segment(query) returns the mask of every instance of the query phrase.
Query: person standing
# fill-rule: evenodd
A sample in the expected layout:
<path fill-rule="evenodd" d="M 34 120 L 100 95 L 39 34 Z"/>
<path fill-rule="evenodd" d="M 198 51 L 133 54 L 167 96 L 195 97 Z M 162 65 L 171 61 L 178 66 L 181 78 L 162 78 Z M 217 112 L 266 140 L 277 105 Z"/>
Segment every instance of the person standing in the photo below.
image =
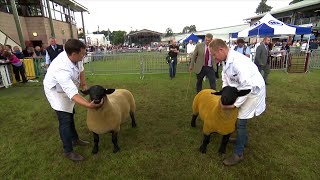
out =
<path fill-rule="evenodd" d="M 64 51 L 63 46 L 56 43 L 56 39 L 53 37 L 51 37 L 49 41 L 50 43 L 50 44 L 46 49 L 46 68 L 47 70 L 49 66 L 52 61 L 63 51 Z"/>
<path fill-rule="evenodd" d="M 251 50 L 250 52 L 250 47 L 246 46 L 244 40 L 242 39 L 238 39 L 237 42 L 237 44 L 234 48 L 234 50 L 239 52 L 240 53 L 241 53 L 250 58 Z"/>
<path fill-rule="evenodd" d="M 236 143 L 233 155 L 223 161 L 224 165 L 228 166 L 237 164 L 244 159 L 244 154 L 243 156 L 245 146 L 248 141 L 247 126 L 248 120 L 254 117 L 254 116 L 258 116 L 265 111 L 266 107 L 265 101 L 266 95 L 266 89 L 264 81 L 262 76 L 258 70 L 257 66 L 244 55 L 240 53 L 228 48 L 224 41 L 220 39 L 214 39 L 209 45 L 211 53 L 212 53 L 215 59 L 223 64 L 222 75 L 222 87 L 229 86 L 237 88 L 239 90 L 250 90 L 250 93 L 247 95 L 242 97 L 238 97 L 236 101 L 233 105 L 220 105 L 225 109 L 239 108 L 238 117 L 236 124 L 236 128 L 237 134 Z"/>
<path fill-rule="evenodd" d="M 195 49 L 195 45 L 194 45 L 192 40 L 189 40 L 189 44 L 188 42 L 187 47 L 186 51 L 187 49 L 187 55 L 189 63 L 188 61 L 189 64 L 191 62 L 191 58 Z"/>
<path fill-rule="evenodd" d="M 260 73 L 263 71 L 263 77 L 266 84 L 267 84 L 267 78 L 270 72 L 269 58 L 270 54 L 270 50 L 271 50 L 269 46 L 270 46 L 270 37 L 266 37 L 262 40 L 264 41 L 257 47 L 256 54 L 254 62 L 257 66 Z"/>
<path fill-rule="evenodd" d="M 170 44 L 169 46 L 169 50 L 168 54 L 170 58 L 169 65 L 169 74 L 171 81 L 175 76 L 176 72 L 177 60 L 177 56 L 179 52 L 179 46 L 177 46 L 176 41 L 177 40 L 172 40 L 171 46 Z"/>
<path fill-rule="evenodd" d="M 12 53 L 8 51 L 4 51 L 3 56 L 6 57 L 9 62 L 11 62 L 14 75 L 17 82 L 20 82 L 20 75 L 22 79 L 22 83 L 27 83 L 28 81 L 25 72 L 25 68 L 23 62 Z"/>
<path fill-rule="evenodd" d="M 71 39 L 66 42 L 64 51 L 57 56 L 48 69 L 43 82 L 45 94 L 51 106 L 56 112 L 59 123 L 59 131 L 61 140 L 62 140 L 64 152 L 64 156 L 73 161 L 80 161 L 84 159 L 84 157 L 78 154 L 73 151 L 73 145 L 79 145 L 84 146 L 90 143 L 80 139 L 75 128 L 74 117 L 75 112 L 74 107 L 75 103 L 83 106 L 87 108 L 98 108 L 102 105 L 103 101 L 99 104 L 95 104 L 93 101 L 89 102 L 78 93 L 78 88 L 87 89 L 86 84 L 83 64 L 82 60 L 86 52 L 86 45 L 79 40 L 75 39 Z"/>
<path fill-rule="evenodd" d="M 194 52 L 191 59 L 191 63 L 189 67 L 189 71 L 191 72 L 193 70 L 196 74 L 197 77 L 196 90 L 198 94 L 202 89 L 202 82 L 204 77 L 206 76 L 209 80 L 210 88 L 216 90 L 216 85 L 215 68 L 216 64 L 212 55 L 209 51 L 209 43 L 212 41 L 213 35 L 209 33 L 205 35 L 205 41 L 201 43 L 196 45 Z"/>

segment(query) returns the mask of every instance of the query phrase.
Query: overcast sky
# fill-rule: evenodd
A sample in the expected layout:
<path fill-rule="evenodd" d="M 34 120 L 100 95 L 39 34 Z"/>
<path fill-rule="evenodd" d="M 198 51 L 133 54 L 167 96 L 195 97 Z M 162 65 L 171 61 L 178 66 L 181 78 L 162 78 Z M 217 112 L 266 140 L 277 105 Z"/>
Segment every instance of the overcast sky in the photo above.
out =
<path fill-rule="evenodd" d="M 234 25 L 244 24 L 243 19 L 257 15 L 254 13 L 261 0 L 160 0 L 130 0 L 76 0 L 76 1 L 89 9 L 90 14 L 84 13 L 85 28 L 90 32 L 97 31 L 99 25 L 99 30 L 107 30 L 108 28 L 112 31 L 119 30 L 124 30 L 128 32 L 132 29 L 135 30 L 147 29 L 164 33 L 169 26 L 173 31 L 175 33 L 181 32 L 184 26 L 196 25 L 197 30 L 203 30 Z M 275 9 L 286 6 L 293 0 L 268 0 L 267 4 L 271 6 Z M 76 12 L 77 27 L 82 27 L 81 14 Z"/>

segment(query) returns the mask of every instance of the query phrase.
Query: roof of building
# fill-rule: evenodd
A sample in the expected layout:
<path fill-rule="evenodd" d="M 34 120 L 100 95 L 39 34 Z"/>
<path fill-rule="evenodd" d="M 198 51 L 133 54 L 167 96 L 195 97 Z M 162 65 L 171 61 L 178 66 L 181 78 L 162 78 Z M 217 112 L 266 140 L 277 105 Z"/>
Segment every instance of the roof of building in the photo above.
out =
<path fill-rule="evenodd" d="M 250 26 L 249 24 L 239 24 L 241 25 L 236 25 L 224 27 L 217 28 L 205 30 L 198 31 L 192 33 L 194 34 L 198 36 L 201 35 L 205 35 L 209 33 L 213 34 L 213 38 L 219 38 L 224 40 L 229 39 L 229 34 L 232 33 L 238 32 Z M 173 39 L 179 40 L 182 39 L 191 34 L 191 33 L 185 33 L 183 34 L 178 34 L 168 37 L 161 38 L 161 41 L 166 42 L 164 41 L 169 41 Z"/>
<path fill-rule="evenodd" d="M 295 10 L 307 7 L 312 6 L 319 4 L 320 4 L 320 1 L 318 0 L 305 0 L 291 5 L 285 6 L 287 7 L 280 8 L 273 10 L 267 13 L 273 14 L 278 14 L 284 12 Z M 262 13 L 264 14 L 261 14 L 251 17 L 245 19 L 245 20 L 249 20 L 258 18 L 263 17 L 266 13 Z"/>
<path fill-rule="evenodd" d="M 213 29 L 205 30 L 194 32 L 195 35 L 204 35 L 208 33 L 215 34 L 215 35 L 222 34 L 227 34 L 240 31 L 250 26 L 249 24 L 239 24 L 241 25 L 236 25 L 224 27 L 217 28 Z"/>
<path fill-rule="evenodd" d="M 81 11 L 85 12 L 89 12 L 87 8 L 74 0 L 53 0 L 53 1 L 58 3 L 62 5 L 70 5 L 70 9 L 71 9 L 76 12 L 81 12 Z"/>
<path fill-rule="evenodd" d="M 147 29 L 143 29 L 135 32 L 133 32 L 127 35 L 131 36 L 136 35 L 138 34 L 149 33 L 160 35 L 162 35 L 162 33 L 154 31 L 152 31 Z"/>

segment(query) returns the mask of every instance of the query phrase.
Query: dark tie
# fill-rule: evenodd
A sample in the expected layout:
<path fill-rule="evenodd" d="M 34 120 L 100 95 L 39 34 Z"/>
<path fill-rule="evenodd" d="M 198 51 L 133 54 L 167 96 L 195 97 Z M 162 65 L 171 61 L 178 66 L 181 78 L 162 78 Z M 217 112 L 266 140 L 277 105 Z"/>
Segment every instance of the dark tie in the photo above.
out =
<path fill-rule="evenodd" d="M 209 52 L 208 48 L 206 48 L 205 59 L 205 66 L 208 66 L 209 56 Z"/>

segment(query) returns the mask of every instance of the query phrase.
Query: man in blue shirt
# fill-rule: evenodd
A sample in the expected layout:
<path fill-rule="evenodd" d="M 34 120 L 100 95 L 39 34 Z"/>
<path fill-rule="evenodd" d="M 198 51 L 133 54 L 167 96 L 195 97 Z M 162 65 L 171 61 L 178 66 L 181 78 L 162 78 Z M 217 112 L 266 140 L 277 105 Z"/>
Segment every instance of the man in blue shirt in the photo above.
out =
<path fill-rule="evenodd" d="M 239 52 L 240 53 L 245 55 L 246 56 L 250 58 L 250 52 L 251 54 L 250 47 L 247 47 L 245 44 L 244 40 L 242 39 L 238 39 L 237 41 L 237 45 L 234 49 L 234 50 Z"/>

